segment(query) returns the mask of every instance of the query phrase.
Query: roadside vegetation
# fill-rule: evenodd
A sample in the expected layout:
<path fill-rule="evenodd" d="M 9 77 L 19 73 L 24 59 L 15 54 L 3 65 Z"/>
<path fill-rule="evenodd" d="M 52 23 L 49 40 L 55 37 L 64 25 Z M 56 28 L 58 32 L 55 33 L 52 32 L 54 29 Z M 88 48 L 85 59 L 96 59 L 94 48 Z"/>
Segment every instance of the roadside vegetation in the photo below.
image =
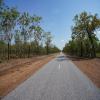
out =
<path fill-rule="evenodd" d="M 51 32 L 45 32 L 43 28 L 42 27 L 42 17 L 35 15 L 31 15 L 27 12 L 20 12 L 14 7 L 9 7 L 4 4 L 3 0 L 0 0 L 0 98 L 8 93 L 18 86 L 18 85 L 24 81 L 32 75 L 38 70 L 41 68 L 52 59 L 57 56 L 57 53 L 61 51 L 53 44 L 52 43 L 53 37 Z"/>
<path fill-rule="evenodd" d="M 97 33 L 99 33 L 100 31 L 100 16 L 99 18 L 98 14 L 93 14 L 95 15 L 85 12 L 83 12 L 75 16 L 73 20 L 74 22 L 74 24 L 71 29 L 72 30 L 71 39 L 67 44 L 66 42 L 65 48 L 64 46 L 63 51 L 78 68 L 89 77 L 96 86 L 100 88 L 100 57 L 99 59 L 100 55 L 100 41 L 97 37 Z"/>
<path fill-rule="evenodd" d="M 95 15 L 85 12 L 84 12 L 80 13 L 81 14 L 75 16 L 73 20 L 74 22 L 74 24 L 71 29 L 72 29 L 72 33 L 71 37 L 72 39 L 67 43 L 66 44 L 63 50 L 63 52 L 64 52 L 71 55 L 82 57 L 94 58 L 97 57 L 95 56 L 100 57 L 100 41 L 97 37 L 97 32 L 100 32 L 100 19 L 98 15 L 99 14 L 93 14 Z"/>
<path fill-rule="evenodd" d="M 24 12 L 22 13 L 18 11 L 15 7 L 9 7 L 4 4 L 3 0 L 0 0 L 0 62 L 1 62 L 8 59 L 8 60 L 14 58 L 22 58 L 31 57 L 35 55 L 43 55 L 48 54 L 55 53 L 60 51 L 56 46 L 52 44 L 52 36 L 51 32 L 46 32 L 42 29 L 41 24 L 42 17 L 34 15 L 30 15 L 28 12 Z"/>

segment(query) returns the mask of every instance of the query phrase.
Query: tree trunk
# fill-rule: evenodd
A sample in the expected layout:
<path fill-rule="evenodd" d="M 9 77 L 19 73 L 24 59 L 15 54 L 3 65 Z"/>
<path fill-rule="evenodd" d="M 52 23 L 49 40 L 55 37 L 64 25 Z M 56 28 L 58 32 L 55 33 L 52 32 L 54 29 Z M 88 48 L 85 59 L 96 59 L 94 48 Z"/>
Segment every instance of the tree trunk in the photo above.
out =
<path fill-rule="evenodd" d="M 10 43 L 8 41 L 8 61 L 10 58 Z"/>
<path fill-rule="evenodd" d="M 10 40 L 9 47 L 9 55 L 11 59 L 12 55 L 10 54 L 12 54 L 11 47 L 11 42 Z"/>
<path fill-rule="evenodd" d="M 88 44 L 85 44 L 85 49 L 86 47 L 85 52 L 86 57 L 89 57 L 90 56 L 89 52 L 89 48 Z"/>
<path fill-rule="evenodd" d="M 28 54 L 28 59 L 30 56 L 30 43 L 29 45 Z"/>
<path fill-rule="evenodd" d="M 88 32 L 88 36 L 91 44 L 91 56 L 92 58 L 96 57 L 96 55 L 94 43 L 92 38 L 90 34 Z"/>
<path fill-rule="evenodd" d="M 49 53 L 49 49 L 47 44 L 46 48 L 47 56 Z"/>
<path fill-rule="evenodd" d="M 81 42 L 80 45 L 81 43 L 81 47 L 80 50 L 81 48 L 80 55 L 82 58 L 83 54 L 83 49 L 82 40 Z"/>

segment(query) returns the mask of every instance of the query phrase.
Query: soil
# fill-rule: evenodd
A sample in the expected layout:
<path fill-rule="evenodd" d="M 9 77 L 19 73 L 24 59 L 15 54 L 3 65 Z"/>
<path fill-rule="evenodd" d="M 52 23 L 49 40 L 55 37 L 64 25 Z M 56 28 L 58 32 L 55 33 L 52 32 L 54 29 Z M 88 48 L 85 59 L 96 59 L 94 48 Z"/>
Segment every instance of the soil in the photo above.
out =
<path fill-rule="evenodd" d="M 20 84 L 32 75 L 38 70 L 45 64 L 47 63 L 57 55 L 58 54 L 53 54 L 55 55 L 51 55 L 45 56 L 37 57 L 22 59 L 11 60 L 4 63 L 1 63 L 0 66 L 0 97 L 2 97 L 6 95 L 11 91 L 14 89 Z"/>
<path fill-rule="evenodd" d="M 91 79 L 94 84 L 96 84 L 96 86 L 100 88 L 100 58 L 96 58 L 92 59 L 84 58 L 70 57 L 69 57 L 76 66 L 82 71 L 84 72 L 82 73 L 84 73 Z"/>

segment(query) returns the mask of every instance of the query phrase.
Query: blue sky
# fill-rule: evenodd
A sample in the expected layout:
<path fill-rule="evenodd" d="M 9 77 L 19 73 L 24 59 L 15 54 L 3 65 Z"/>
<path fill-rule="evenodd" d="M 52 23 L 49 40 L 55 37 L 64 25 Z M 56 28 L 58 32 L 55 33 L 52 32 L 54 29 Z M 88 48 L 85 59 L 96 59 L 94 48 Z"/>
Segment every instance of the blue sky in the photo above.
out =
<path fill-rule="evenodd" d="M 65 43 L 69 41 L 71 34 L 71 27 L 73 24 L 73 17 L 77 14 L 83 11 L 86 11 L 93 14 L 97 12 L 100 17 L 100 0 L 5 0 L 6 4 L 10 6 L 16 6 L 20 12 L 22 12 L 26 11 L 30 13 L 32 15 L 34 15 L 35 14 L 40 16 L 43 17 L 42 24 L 43 29 L 46 31 L 50 31 L 52 33 L 53 37 L 53 43 L 58 46 L 58 47 L 62 49 L 64 47 Z M 100 39 L 100 33 L 99 33 L 97 35 Z"/>

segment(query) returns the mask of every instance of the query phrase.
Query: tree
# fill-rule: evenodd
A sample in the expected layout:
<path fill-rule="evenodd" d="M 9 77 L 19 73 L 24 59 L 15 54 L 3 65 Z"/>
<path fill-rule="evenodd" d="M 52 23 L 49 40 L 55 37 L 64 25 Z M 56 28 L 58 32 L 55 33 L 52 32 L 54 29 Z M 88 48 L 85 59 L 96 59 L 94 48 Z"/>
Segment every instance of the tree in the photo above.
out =
<path fill-rule="evenodd" d="M 1 58 L 6 58 L 8 55 L 8 59 L 10 59 L 12 57 L 29 57 L 33 55 L 31 54 L 46 54 L 46 49 L 47 51 L 47 53 L 52 53 L 58 51 L 58 48 L 56 47 L 52 47 L 51 44 L 51 39 L 49 39 L 46 47 L 45 49 L 44 42 L 44 38 L 43 32 L 44 32 L 42 28 L 40 23 L 42 18 L 43 17 L 41 17 L 34 15 L 32 16 L 27 12 L 20 13 L 16 8 L 10 7 L 10 8 L 4 4 L 4 0 L 0 0 L 0 41 L 1 39 L 0 44 L 1 47 L 0 51 L 0 55 L 4 54 L 3 55 Z"/>
<path fill-rule="evenodd" d="M 74 18 L 75 24 L 74 28 L 80 29 L 78 30 L 80 31 L 76 33 L 80 36 L 80 32 L 85 35 L 85 38 L 88 37 L 91 44 L 91 48 L 90 46 L 91 50 L 91 57 L 95 57 L 96 55 L 94 42 L 95 36 L 96 38 L 95 32 L 99 27 L 100 29 L 100 20 L 97 15 L 97 14 L 94 15 L 90 14 L 86 13 L 88 12 L 83 12 L 79 15 L 76 15 Z"/>
<path fill-rule="evenodd" d="M 31 17 L 32 22 L 31 20 L 32 23 L 31 24 L 30 30 L 31 28 L 31 33 L 34 33 L 32 35 L 34 39 L 35 46 L 35 50 L 36 54 L 39 54 L 40 50 L 39 47 L 41 39 L 42 41 L 42 36 L 43 30 L 40 25 L 40 23 L 42 19 L 43 18 L 35 15 Z"/>
<path fill-rule="evenodd" d="M 57 53 L 61 51 L 57 46 L 53 45 L 48 48 L 50 49 L 49 53 Z"/>
<path fill-rule="evenodd" d="M 42 33 L 43 29 L 41 28 L 39 24 L 42 18 L 38 16 L 34 15 L 35 16 L 30 16 L 30 21 L 28 31 L 28 36 L 30 44 L 29 42 L 29 44 L 28 57 L 30 56 L 30 52 L 31 46 L 30 47 L 31 41 L 32 38 L 33 40 L 33 37 L 37 46 L 37 50 L 39 51 L 39 48 L 38 48 L 40 40 L 42 39 Z M 37 51 L 37 53 L 38 53 L 38 52 Z"/>
<path fill-rule="evenodd" d="M 21 52 L 22 54 L 21 50 L 21 46 L 22 44 L 21 37 L 20 30 L 15 30 L 15 35 L 14 36 L 15 42 L 16 52 L 16 56 L 21 57 Z"/>
<path fill-rule="evenodd" d="M 19 15 L 19 12 L 14 8 L 8 8 L 4 9 L 1 13 L 1 19 L 3 20 L 0 21 L 1 27 L 2 30 L 6 37 L 6 38 L 8 45 L 8 60 L 10 57 L 10 47 L 13 34 L 13 31 L 16 24 L 17 19 Z"/>
<path fill-rule="evenodd" d="M 85 35 L 83 31 L 81 31 L 81 27 L 75 27 L 75 25 L 72 29 L 72 40 L 73 38 L 76 42 L 77 40 L 77 42 L 80 46 L 79 45 L 80 51 L 79 53 L 81 53 L 78 55 L 83 56 L 83 43 Z"/>
<path fill-rule="evenodd" d="M 26 50 L 27 41 L 29 40 L 29 33 L 28 35 L 29 30 L 30 18 L 30 17 L 29 13 L 25 12 L 21 14 L 19 18 L 19 25 L 20 27 L 22 40 L 24 45 L 23 46 L 23 54 L 25 58 L 25 54 L 27 53 Z"/>
<path fill-rule="evenodd" d="M 28 31 L 27 33 L 28 29 L 28 26 L 30 22 L 29 16 L 30 17 L 28 13 L 25 12 L 21 14 L 19 18 L 19 24 L 21 32 L 21 34 L 23 38 L 22 41 L 23 39 L 24 45 L 27 41 L 28 37 Z"/>
<path fill-rule="evenodd" d="M 0 40 L 0 60 L 3 59 L 4 59 L 4 55 L 5 51 L 4 53 L 6 45 L 4 41 Z"/>
<path fill-rule="evenodd" d="M 44 35 L 44 40 L 45 42 L 47 55 L 49 54 L 49 47 L 51 43 L 52 39 L 51 33 L 49 32 L 45 32 Z"/>
<path fill-rule="evenodd" d="M 35 26 L 34 29 L 34 39 L 36 46 L 37 51 L 36 49 L 36 51 L 38 55 L 40 48 L 39 50 L 40 41 L 42 40 L 43 34 L 42 36 L 43 31 L 41 27 L 39 26 Z"/>

